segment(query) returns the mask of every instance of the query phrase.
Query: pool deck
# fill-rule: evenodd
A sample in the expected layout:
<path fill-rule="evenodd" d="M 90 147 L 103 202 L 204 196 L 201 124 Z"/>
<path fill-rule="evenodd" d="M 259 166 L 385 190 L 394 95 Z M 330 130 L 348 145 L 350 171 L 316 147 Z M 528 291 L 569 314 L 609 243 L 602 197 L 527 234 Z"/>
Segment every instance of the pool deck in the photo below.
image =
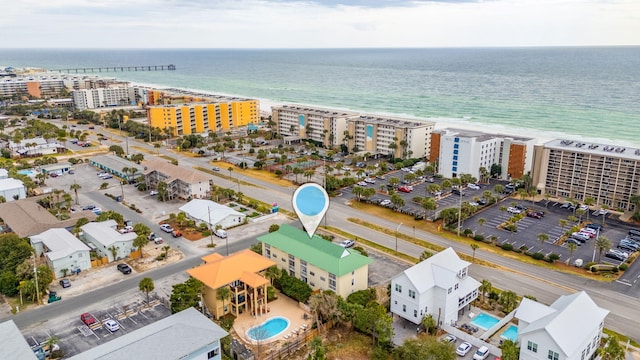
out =
<path fill-rule="evenodd" d="M 478 308 L 472 306 L 471 311 L 467 311 L 464 315 L 461 316 L 460 315 L 455 327 L 464 332 L 471 334 L 475 337 L 479 337 L 484 334 L 487 330 L 481 328 L 471 322 L 476 318 L 479 314 L 484 313 L 493 317 L 500 319 L 504 318 L 504 316 L 498 315 L 486 310 Z M 486 341 L 491 344 L 496 346 L 500 346 L 501 341 L 505 339 L 500 336 L 512 325 L 517 326 L 516 322 L 509 321 L 488 338 Z M 471 332 L 464 328 L 463 325 L 469 326 L 478 330 L 475 332 L 471 331 Z M 474 316 L 470 318 L 469 316 L 470 312 L 474 314 Z"/>
<path fill-rule="evenodd" d="M 305 329 L 310 329 L 312 325 L 312 317 L 309 312 L 305 311 L 297 302 L 279 293 L 278 299 L 268 303 L 269 312 L 265 315 L 255 317 L 246 312 L 237 317 L 234 323 L 233 328 L 236 334 L 247 344 L 252 345 L 256 345 L 256 341 L 251 339 L 246 335 L 247 331 L 253 327 L 261 324 L 274 317 L 283 317 L 289 320 L 289 325 L 284 331 L 277 335 L 261 342 L 263 344 L 268 344 L 293 338 L 303 333 Z M 307 315 L 305 320 L 305 314 Z"/>

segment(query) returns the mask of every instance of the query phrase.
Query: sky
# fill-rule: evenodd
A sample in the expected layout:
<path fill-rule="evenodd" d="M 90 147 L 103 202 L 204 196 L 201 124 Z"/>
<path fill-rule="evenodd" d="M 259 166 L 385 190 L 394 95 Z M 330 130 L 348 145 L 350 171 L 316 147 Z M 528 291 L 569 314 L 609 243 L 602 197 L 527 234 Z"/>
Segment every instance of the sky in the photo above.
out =
<path fill-rule="evenodd" d="M 433 1 L 411 0 L 134 0 L 19 0 L 0 6 L 0 48 L 321 48 L 396 47 L 475 47 L 640 45 L 640 0 L 445 0 Z"/>

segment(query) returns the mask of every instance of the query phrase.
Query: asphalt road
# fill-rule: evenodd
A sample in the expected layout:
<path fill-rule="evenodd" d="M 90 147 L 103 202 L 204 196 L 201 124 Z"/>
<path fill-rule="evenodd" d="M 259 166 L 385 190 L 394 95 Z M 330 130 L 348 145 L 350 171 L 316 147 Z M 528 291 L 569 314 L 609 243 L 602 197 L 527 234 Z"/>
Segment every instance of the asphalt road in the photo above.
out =
<path fill-rule="evenodd" d="M 499 268 L 489 268 L 472 264 L 471 275 L 478 280 L 485 279 L 491 281 L 493 285 L 502 289 L 509 289 L 521 295 L 531 294 L 544 303 L 551 303 L 560 296 L 582 290 L 586 291 L 598 305 L 610 311 L 605 324 L 608 328 L 631 337 L 636 341 L 640 340 L 640 287 L 635 284 L 607 283 L 591 280 L 520 262 L 489 251 L 477 250 L 475 257 L 496 264 Z M 346 220 L 351 217 L 360 218 L 390 229 L 396 229 L 399 223 L 373 217 L 355 210 L 345 204 L 345 199 L 339 197 L 333 199 L 323 223 L 339 228 L 363 238 L 374 241 L 391 248 L 397 247 L 399 251 L 418 257 L 424 249 L 395 238 L 352 223 Z M 137 287 L 141 274 L 131 279 L 95 291 L 86 295 L 16 315 L 14 318 L 19 327 L 46 322 L 48 318 L 63 312 L 75 312 L 107 297 Z M 253 186 L 243 185 L 241 191 L 248 196 L 270 203 L 277 202 L 282 209 L 292 210 L 291 199 L 295 187 L 282 187 L 234 174 L 244 181 L 251 182 Z M 187 257 L 184 261 L 143 274 L 155 280 L 189 268 L 199 263 L 200 259 Z M 445 239 L 439 236 L 415 229 L 415 236 L 438 245 L 453 247 L 457 252 L 471 255 L 472 251 L 469 246 Z M 178 156 L 161 148 L 160 153 L 179 158 L 179 163 L 183 166 L 208 166 L 208 160 L 203 158 L 192 158 Z M 237 186 L 237 182 L 220 178 L 215 181 L 220 186 L 233 188 Z M 233 244 L 229 251 L 236 251 L 246 247 L 247 243 L 242 242 Z M 131 140 L 130 144 L 135 142 L 136 146 L 145 147 L 155 152 L 151 145 Z M 399 232 L 413 235 L 414 231 L 400 225 Z M 135 220 L 139 220 L 133 212 L 129 216 Z"/>

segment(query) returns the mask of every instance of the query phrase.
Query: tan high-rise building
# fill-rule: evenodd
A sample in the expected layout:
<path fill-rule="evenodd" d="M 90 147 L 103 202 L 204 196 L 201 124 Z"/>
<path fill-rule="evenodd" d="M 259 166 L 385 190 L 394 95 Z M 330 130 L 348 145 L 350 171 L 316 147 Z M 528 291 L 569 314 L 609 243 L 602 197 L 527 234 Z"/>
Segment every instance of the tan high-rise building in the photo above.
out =
<path fill-rule="evenodd" d="M 356 118 L 351 118 L 348 123 L 349 141 L 349 150 L 356 152 L 367 152 L 373 155 L 388 155 L 397 158 L 418 158 L 429 157 L 431 134 L 435 126 L 434 122 L 419 120 L 372 115 L 361 115 Z"/>
<path fill-rule="evenodd" d="M 544 193 L 561 198 L 570 198 L 582 201 L 587 198 L 593 198 L 598 205 L 606 205 L 610 208 L 624 210 L 634 210 L 634 206 L 630 201 L 631 196 L 640 194 L 640 149 L 611 145 L 596 144 L 577 141 L 557 139 L 535 147 L 533 180 L 536 187 Z"/>

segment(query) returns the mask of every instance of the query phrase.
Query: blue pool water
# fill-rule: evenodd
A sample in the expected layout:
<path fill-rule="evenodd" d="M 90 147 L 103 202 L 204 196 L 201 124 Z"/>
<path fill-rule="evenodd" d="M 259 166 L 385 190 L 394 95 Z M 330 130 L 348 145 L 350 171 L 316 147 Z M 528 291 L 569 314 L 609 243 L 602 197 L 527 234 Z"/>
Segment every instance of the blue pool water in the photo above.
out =
<path fill-rule="evenodd" d="M 289 320 L 283 317 L 274 317 L 259 325 L 251 328 L 247 331 L 247 335 L 253 340 L 258 341 L 266 340 L 275 336 L 283 332 L 289 325 Z"/>
<path fill-rule="evenodd" d="M 36 174 L 34 170 L 30 169 L 26 169 L 24 170 L 18 170 L 17 173 L 20 174 L 30 176 L 32 176 Z"/>
<path fill-rule="evenodd" d="M 507 339 L 516 342 L 518 337 L 518 333 L 517 326 L 513 325 L 511 325 L 507 330 L 502 333 L 501 338 Z"/>
<path fill-rule="evenodd" d="M 481 313 L 475 317 L 470 323 L 484 330 L 487 330 L 499 322 L 499 319 L 484 313 Z"/>

